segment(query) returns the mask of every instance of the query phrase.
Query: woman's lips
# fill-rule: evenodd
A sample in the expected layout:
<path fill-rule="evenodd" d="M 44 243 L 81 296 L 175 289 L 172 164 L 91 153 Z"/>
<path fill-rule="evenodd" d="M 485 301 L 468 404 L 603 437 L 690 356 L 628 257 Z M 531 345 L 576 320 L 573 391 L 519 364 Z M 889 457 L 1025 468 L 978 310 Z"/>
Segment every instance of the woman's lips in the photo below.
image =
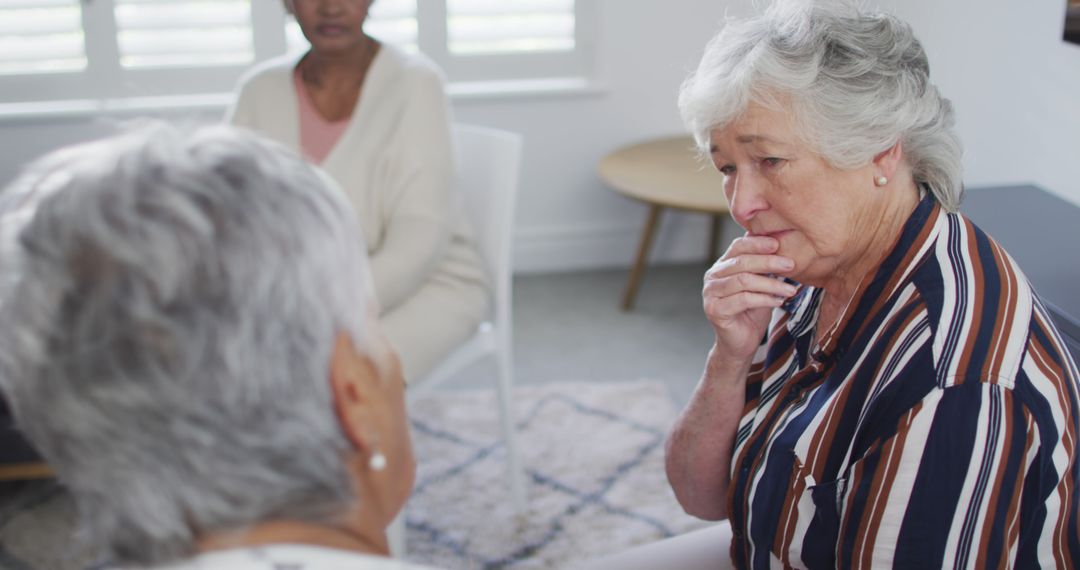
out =
<path fill-rule="evenodd" d="M 316 27 L 318 34 L 326 36 L 338 36 L 345 35 L 349 30 L 346 26 L 329 24 L 323 24 Z"/>
<path fill-rule="evenodd" d="M 770 237 L 776 239 L 778 239 L 787 234 L 791 232 L 791 230 L 777 230 L 779 231 L 764 232 L 756 233 L 751 234 L 754 236 L 763 237 Z"/>

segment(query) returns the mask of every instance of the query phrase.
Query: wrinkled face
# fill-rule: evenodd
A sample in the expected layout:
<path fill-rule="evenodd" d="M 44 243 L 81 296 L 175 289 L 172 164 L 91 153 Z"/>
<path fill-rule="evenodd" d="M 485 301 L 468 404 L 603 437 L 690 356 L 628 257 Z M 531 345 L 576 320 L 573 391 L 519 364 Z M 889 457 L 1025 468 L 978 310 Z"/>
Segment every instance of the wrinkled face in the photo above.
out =
<path fill-rule="evenodd" d="M 363 40 L 362 27 L 367 17 L 372 0 L 288 0 L 285 5 L 296 18 L 304 35 L 316 52 L 334 54 L 357 48 Z"/>
<path fill-rule="evenodd" d="M 877 193 L 872 191 L 873 162 L 854 170 L 840 170 L 830 165 L 818 154 L 799 140 L 791 113 L 752 103 L 740 117 L 722 129 L 710 132 L 710 153 L 715 166 L 724 176 L 724 192 L 736 222 L 752 235 L 766 235 L 776 238 L 780 243 L 778 254 L 794 259 L 796 268 L 789 276 L 802 283 L 820 286 L 837 270 L 850 266 L 865 248 L 875 228 L 874 214 L 880 206 L 875 202 Z"/>

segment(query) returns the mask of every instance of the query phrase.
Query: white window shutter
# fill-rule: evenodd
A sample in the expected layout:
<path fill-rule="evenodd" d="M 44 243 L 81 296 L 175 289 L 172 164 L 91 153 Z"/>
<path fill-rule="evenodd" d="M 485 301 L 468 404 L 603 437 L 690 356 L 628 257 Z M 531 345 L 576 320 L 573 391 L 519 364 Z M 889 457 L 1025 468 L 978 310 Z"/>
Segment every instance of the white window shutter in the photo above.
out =
<path fill-rule="evenodd" d="M 226 96 L 249 65 L 291 49 L 300 50 L 308 47 L 295 22 L 287 16 L 281 0 L 0 0 L 0 116 L 7 105 L 67 102 L 78 104 L 134 101 L 137 106 L 156 98 L 180 101 L 191 95 Z M 413 51 L 421 49 L 444 69 L 450 81 L 476 90 L 503 89 L 513 82 L 555 82 L 588 78 L 591 73 L 591 31 L 597 26 L 592 2 L 567 0 L 375 0 L 365 30 L 385 42 Z"/>
<path fill-rule="evenodd" d="M 408 49 L 415 50 L 418 43 L 417 0 L 379 0 L 373 3 L 365 27 L 366 31 L 371 35 L 383 41 L 397 45 Z"/>
<path fill-rule="evenodd" d="M 21 74 L 43 74 L 84 70 L 87 64 L 82 23 L 80 0 L 0 0 L 0 75 Z"/>
<path fill-rule="evenodd" d="M 115 14 L 120 63 L 124 69 L 138 69 L 172 67 L 203 67 L 245 65 L 254 61 L 254 49 L 250 0 L 115 0 Z M 271 0 L 254 0 L 262 2 Z"/>
<path fill-rule="evenodd" d="M 575 50 L 575 0 L 447 0 L 447 31 L 449 52 L 454 55 L 476 55 L 551 52 L 567 52 Z"/>

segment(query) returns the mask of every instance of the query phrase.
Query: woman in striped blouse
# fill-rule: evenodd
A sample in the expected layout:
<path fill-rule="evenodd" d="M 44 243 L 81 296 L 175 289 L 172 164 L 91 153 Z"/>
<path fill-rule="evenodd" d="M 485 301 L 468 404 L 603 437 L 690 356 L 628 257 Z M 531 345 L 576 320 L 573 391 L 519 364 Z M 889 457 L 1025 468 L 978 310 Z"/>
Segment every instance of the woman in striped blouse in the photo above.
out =
<path fill-rule="evenodd" d="M 679 500 L 689 513 L 707 519 L 731 519 L 731 558 L 737 567 L 902 567 L 1077 567 L 1080 563 L 1080 530 L 1077 518 L 1078 373 L 1045 309 L 1016 264 L 993 240 L 956 211 L 961 197 L 961 152 L 950 104 L 930 81 L 927 57 L 909 26 L 890 16 L 867 13 L 843 0 L 827 2 L 776 3 L 761 16 L 731 23 L 710 43 L 697 71 L 685 83 L 679 102 L 686 121 L 721 173 L 733 217 L 746 231 L 705 275 L 704 309 L 716 336 L 701 382 L 668 439 L 666 471 Z"/>

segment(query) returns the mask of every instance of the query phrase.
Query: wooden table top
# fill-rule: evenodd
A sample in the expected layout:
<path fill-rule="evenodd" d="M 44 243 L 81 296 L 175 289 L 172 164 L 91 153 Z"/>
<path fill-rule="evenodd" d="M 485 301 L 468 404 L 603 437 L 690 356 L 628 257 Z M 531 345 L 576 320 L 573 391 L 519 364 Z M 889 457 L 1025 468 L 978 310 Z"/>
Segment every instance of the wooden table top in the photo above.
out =
<path fill-rule="evenodd" d="M 689 135 L 648 141 L 621 148 L 604 157 L 597 166 L 599 174 L 606 184 L 623 194 L 652 204 L 707 213 L 724 214 L 730 211 L 722 190 L 723 177 L 710 163 L 699 159 L 693 139 Z"/>
<path fill-rule="evenodd" d="M 26 463 L 24 464 L 0 465 L 0 481 L 19 480 L 47 478 L 52 478 L 54 474 L 51 469 L 45 463 Z"/>

